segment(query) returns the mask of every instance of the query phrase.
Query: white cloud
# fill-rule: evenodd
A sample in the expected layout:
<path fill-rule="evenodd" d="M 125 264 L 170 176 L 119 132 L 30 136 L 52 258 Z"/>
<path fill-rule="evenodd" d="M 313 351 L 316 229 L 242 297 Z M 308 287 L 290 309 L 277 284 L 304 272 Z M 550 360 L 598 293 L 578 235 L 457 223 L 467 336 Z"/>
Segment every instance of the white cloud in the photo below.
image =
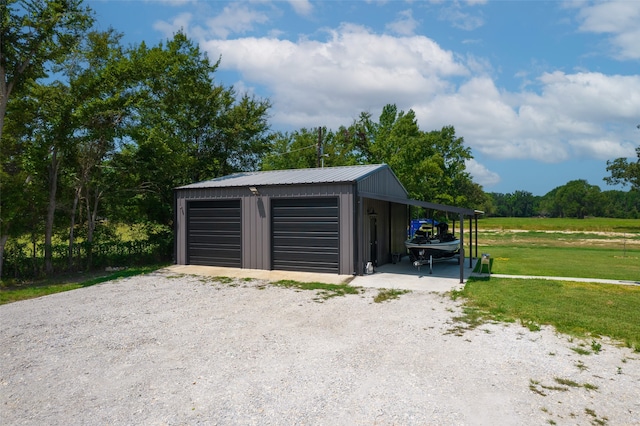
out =
<path fill-rule="evenodd" d="M 571 158 L 587 158 L 606 159 L 633 155 L 633 146 L 639 140 L 635 126 L 640 115 L 640 76 L 609 75 L 591 72 L 564 73 L 559 71 L 529 76 L 526 88 L 519 91 L 507 91 L 496 86 L 491 63 L 483 57 L 456 55 L 424 36 L 398 36 L 376 34 L 363 26 L 344 24 L 337 28 L 327 30 L 323 40 L 303 38 L 293 41 L 270 37 L 248 37 L 225 40 L 218 38 L 200 43 L 212 58 L 222 57 L 221 69 L 237 71 L 241 77 L 235 87 L 264 88 L 273 105 L 271 120 L 274 127 L 298 128 L 325 125 L 331 128 L 349 124 L 363 111 L 370 111 L 376 119 L 385 104 L 394 103 L 402 110 L 414 109 L 422 130 L 436 129 L 453 124 L 457 132 L 473 150 L 495 159 L 532 159 L 547 163 L 558 163 Z"/>
<path fill-rule="evenodd" d="M 640 114 L 640 76 L 608 76 L 598 73 L 584 73 L 568 74 L 558 72 L 542 75 L 538 80 L 540 93 L 529 92 L 511 93 L 499 90 L 489 77 L 473 77 L 461 85 L 456 92 L 440 94 L 429 102 L 413 107 L 421 124 L 428 123 L 431 128 L 451 124 L 455 125 L 457 134 L 464 135 L 466 143 L 476 150 L 497 159 L 534 159 L 549 163 L 557 163 L 572 157 L 583 157 L 606 159 L 633 154 L 634 124 Z"/>
<path fill-rule="evenodd" d="M 627 141 L 622 141 L 616 140 L 616 135 L 610 135 L 608 140 L 605 135 L 601 138 L 587 139 L 575 139 L 570 141 L 570 144 L 576 153 L 581 156 L 594 158 L 604 160 L 621 157 L 629 158 L 635 156 L 635 145 Z"/>
<path fill-rule="evenodd" d="M 602 34 L 611 34 L 609 41 L 615 50 L 613 56 L 623 60 L 636 59 L 640 59 L 640 28 L 639 24 L 640 18 L 640 2 L 636 1 L 622 0 L 613 1 L 591 4 L 589 3 L 582 7 L 578 16 L 581 22 L 580 31 Z"/>
<path fill-rule="evenodd" d="M 451 88 L 448 77 L 465 75 L 468 71 L 462 64 L 456 61 L 452 53 L 444 50 L 431 40 L 423 36 L 401 37 L 374 34 L 362 27 L 354 25 L 344 25 L 337 29 L 329 31 L 327 40 L 321 41 L 302 39 L 296 42 L 265 38 L 247 38 L 232 40 L 212 40 L 201 44 L 211 57 L 222 55 L 221 68 L 237 70 L 249 81 L 267 86 L 273 94 L 271 98 L 275 107 L 274 120 L 293 125 L 314 125 L 323 124 L 330 126 L 346 125 L 363 110 L 377 109 L 387 103 L 412 104 L 421 102 Z"/>
<path fill-rule="evenodd" d="M 313 8 L 312 4 L 307 0 L 289 0 L 290 5 L 291 5 L 296 13 L 302 16 L 308 16 L 312 14 Z"/>
<path fill-rule="evenodd" d="M 394 21 L 386 25 L 387 30 L 397 34 L 406 36 L 413 35 L 415 30 L 418 26 L 419 22 L 413 18 L 412 11 L 410 9 L 400 12 L 398 18 Z"/>
<path fill-rule="evenodd" d="M 451 23 L 453 27 L 467 31 L 471 31 L 483 26 L 484 24 L 484 18 L 478 14 L 476 15 L 462 11 L 459 3 L 452 3 L 449 7 L 443 8 L 440 14 L 440 19 Z"/>
<path fill-rule="evenodd" d="M 192 15 L 189 13 L 183 13 L 178 15 L 170 22 L 161 21 L 157 21 L 153 26 L 154 29 L 162 33 L 164 37 L 169 38 L 174 34 L 180 31 L 188 32 L 192 33 L 194 29 L 191 26 Z"/>
<path fill-rule="evenodd" d="M 211 34 L 218 37 L 226 38 L 231 34 L 242 34 L 254 29 L 254 24 L 262 24 L 268 21 L 268 17 L 263 13 L 239 3 L 232 3 L 228 6 L 224 6 L 223 12 L 207 21 L 208 28 Z"/>
<path fill-rule="evenodd" d="M 466 160 L 466 169 L 470 174 L 473 178 L 473 181 L 484 187 L 491 186 L 498 184 L 501 180 L 500 176 L 496 173 L 488 169 L 483 165 L 479 163 L 474 159 Z"/>

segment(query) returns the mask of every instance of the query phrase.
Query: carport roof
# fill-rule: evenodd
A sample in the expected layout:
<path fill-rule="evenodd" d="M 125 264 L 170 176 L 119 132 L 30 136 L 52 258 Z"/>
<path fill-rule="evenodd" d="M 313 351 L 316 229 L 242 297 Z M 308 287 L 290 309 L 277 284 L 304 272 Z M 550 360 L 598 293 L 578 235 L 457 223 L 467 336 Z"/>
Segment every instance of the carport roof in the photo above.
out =
<path fill-rule="evenodd" d="M 410 205 L 443 212 L 450 212 L 470 216 L 480 215 L 484 213 L 477 210 L 440 204 L 418 200 L 384 195 L 366 192 L 359 192 L 358 195 L 364 198 L 368 198 L 391 202 L 399 204 Z"/>
<path fill-rule="evenodd" d="M 227 187 L 250 186 L 281 185 L 314 184 L 356 182 L 374 173 L 384 169 L 390 169 L 388 165 L 384 164 L 378 164 L 374 165 L 361 165 L 334 167 L 265 171 L 241 172 L 176 188 L 178 189 L 216 188 Z"/>

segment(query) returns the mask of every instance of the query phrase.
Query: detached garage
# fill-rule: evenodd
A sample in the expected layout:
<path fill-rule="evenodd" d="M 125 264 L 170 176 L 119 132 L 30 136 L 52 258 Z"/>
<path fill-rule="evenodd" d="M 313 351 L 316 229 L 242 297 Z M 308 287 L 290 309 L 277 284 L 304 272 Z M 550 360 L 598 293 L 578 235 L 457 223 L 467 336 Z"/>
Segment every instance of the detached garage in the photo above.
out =
<path fill-rule="evenodd" d="M 409 219 L 409 204 L 431 208 L 435 205 L 408 199 L 407 192 L 387 165 L 369 165 L 240 173 L 175 188 L 176 263 L 257 269 L 320 272 L 348 275 L 362 274 L 367 263 L 379 265 L 392 261 L 392 253 L 403 253 Z"/>

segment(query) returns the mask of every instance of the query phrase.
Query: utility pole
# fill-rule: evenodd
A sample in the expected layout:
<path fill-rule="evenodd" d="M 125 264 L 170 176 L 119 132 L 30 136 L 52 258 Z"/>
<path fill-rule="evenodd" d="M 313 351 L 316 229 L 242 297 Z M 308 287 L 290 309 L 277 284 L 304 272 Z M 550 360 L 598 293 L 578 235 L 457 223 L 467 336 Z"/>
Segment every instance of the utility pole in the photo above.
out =
<path fill-rule="evenodd" d="M 323 134 L 322 136 L 323 131 L 323 127 L 318 127 L 318 134 L 317 149 L 316 168 L 319 168 L 324 166 L 324 160 L 322 142 Z"/>

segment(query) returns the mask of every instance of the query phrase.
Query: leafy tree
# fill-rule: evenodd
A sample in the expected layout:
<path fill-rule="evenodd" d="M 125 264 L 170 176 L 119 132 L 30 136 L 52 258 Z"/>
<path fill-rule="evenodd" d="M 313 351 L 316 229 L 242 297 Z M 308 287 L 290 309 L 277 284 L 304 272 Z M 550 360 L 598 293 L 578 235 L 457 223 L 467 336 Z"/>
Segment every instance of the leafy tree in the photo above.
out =
<path fill-rule="evenodd" d="M 29 131 L 23 136 L 22 141 L 25 145 L 24 155 L 28 161 L 27 169 L 34 178 L 36 184 L 32 188 L 43 192 L 46 196 L 44 232 L 45 242 L 45 272 L 50 273 L 54 270 L 51 262 L 52 254 L 51 249 L 58 190 L 58 178 L 65 158 L 72 148 L 74 129 L 71 114 L 73 100 L 68 86 L 58 81 L 48 84 L 33 84 L 30 88 L 29 96 L 24 98 L 25 109 L 31 110 L 33 119 L 28 126 Z M 37 206 L 32 206 L 37 210 Z"/>
<path fill-rule="evenodd" d="M 335 132 L 329 131 L 325 128 L 308 129 L 304 128 L 288 133 L 279 132 L 274 135 L 270 153 L 265 156 L 262 165 L 262 170 L 276 170 L 306 168 L 312 168 L 325 165 L 329 167 L 361 164 L 357 145 L 359 137 L 355 125 L 348 128 L 342 126 Z"/>
<path fill-rule="evenodd" d="M 616 218 L 640 218 L 640 191 L 631 190 L 631 191 L 610 190 L 601 192 L 602 200 L 602 216 Z"/>
<path fill-rule="evenodd" d="M 165 43 L 149 49 L 144 43 L 129 50 L 123 68 L 133 80 L 130 90 L 133 98 L 133 113 L 125 128 L 125 136 L 119 149 L 109 166 L 118 171 L 119 186 L 131 190 L 121 192 L 120 206 L 114 206 L 116 199 L 111 201 L 112 211 L 126 216 L 127 221 L 140 217 L 168 228 L 173 219 L 173 188 L 196 181 L 213 178 L 242 170 L 258 169 L 269 145 L 267 114 L 270 102 L 246 95 L 237 95 L 233 89 L 215 84 L 213 77 L 219 62 L 213 63 L 183 34 L 179 33 Z"/>
<path fill-rule="evenodd" d="M 82 0 L 3 0 L 0 8 L 0 140 L 2 136 L 8 100 L 15 90 L 21 90 L 25 84 L 47 76 L 49 67 L 63 58 L 75 48 L 87 29 L 92 25 L 93 19 L 88 9 L 81 7 Z"/>
<path fill-rule="evenodd" d="M 132 96 L 128 88 L 131 82 L 127 73 L 121 67 L 124 57 L 120 43 L 121 35 L 112 30 L 102 32 L 90 32 L 75 57 L 68 63 L 72 96 L 75 101 L 72 114 L 74 126 L 73 145 L 73 161 L 67 177 L 70 178 L 69 186 L 73 189 L 73 199 L 70 211 L 69 242 L 69 262 L 71 267 L 77 210 L 83 200 L 87 227 L 86 239 L 89 250 L 88 263 L 87 267 L 91 268 L 91 249 L 97 222 L 99 205 L 115 181 L 107 163 L 115 149 L 117 140 L 121 137 L 126 119 L 131 114 Z"/>
<path fill-rule="evenodd" d="M 271 148 L 270 153 L 266 155 L 262 163 L 262 170 L 279 170 L 288 169 L 311 168 L 315 167 L 318 159 L 318 147 L 319 129 L 310 129 L 303 128 L 298 131 L 287 133 L 278 132 L 274 136 Z"/>
<path fill-rule="evenodd" d="M 5 135 L 6 114 L 12 110 L 9 106 L 10 99 L 17 94 L 24 95 L 33 81 L 47 77 L 55 65 L 75 48 L 86 30 L 91 26 L 93 21 L 88 9 L 83 8 L 80 0 L 4 0 L 0 5 L 0 155 L 3 159 L 0 175 L 0 249 L 0 277 L 2 270 L 2 261 L 5 244 L 9 236 L 17 233 L 10 230 L 14 222 L 19 222 L 20 208 L 23 201 L 15 189 L 24 187 L 20 183 L 26 173 L 23 162 L 13 157 L 8 154 L 23 155 L 23 147 L 19 147 L 21 138 L 26 133 Z M 51 152 L 50 173 L 57 173 L 56 152 Z M 13 109 L 21 114 L 27 114 L 23 109 Z M 17 118 L 14 122 L 26 123 L 22 118 Z M 50 175 L 49 182 L 51 188 L 54 176 Z M 14 130 L 22 128 L 17 125 Z"/>
<path fill-rule="evenodd" d="M 565 217 L 584 218 L 590 215 L 598 216 L 601 212 L 602 202 L 601 192 L 599 187 L 590 184 L 585 180 L 573 180 L 562 186 L 556 188 L 544 196 L 541 204 L 542 208 L 552 217 Z"/>
<path fill-rule="evenodd" d="M 398 112 L 396 105 L 386 105 L 383 109 L 378 122 L 374 122 L 368 113 L 362 113 L 357 124 L 364 136 L 359 147 L 367 163 L 386 163 L 392 168 L 409 193 L 410 197 L 440 203 L 470 206 L 471 200 L 477 192 L 465 167 L 465 161 L 472 158 L 470 149 L 464 146 L 464 139 L 456 136 L 453 126 L 445 126 L 440 130 L 425 132 L 420 130 L 413 110 Z"/>
<path fill-rule="evenodd" d="M 620 184 L 625 185 L 630 185 L 632 189 L 640 191 L 640 146 L 636 148 L 637 160 L 636 162 L 631 162 L 624 158 L 619 158 L 607 161 L 607 166 L 606 170 L 610 172 L 610 176 L 604 178 L 605 182 L 610 185 L 616 185 Z"/>

